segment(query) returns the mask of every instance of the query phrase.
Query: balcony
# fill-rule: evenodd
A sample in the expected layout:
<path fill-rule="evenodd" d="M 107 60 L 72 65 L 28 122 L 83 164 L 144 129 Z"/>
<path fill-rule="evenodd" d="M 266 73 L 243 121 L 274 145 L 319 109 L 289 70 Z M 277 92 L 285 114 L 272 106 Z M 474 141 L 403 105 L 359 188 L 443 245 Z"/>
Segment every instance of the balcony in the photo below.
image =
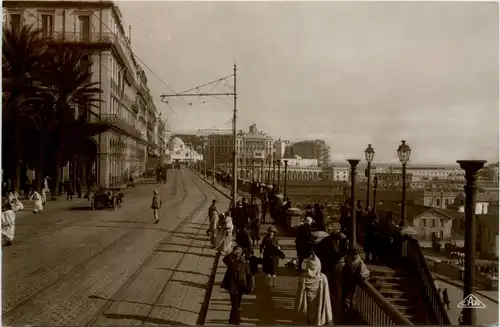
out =
<path fill-rule="evenodd" d="M 51 35 L 46 34 L 43 36 L 49 43 L 56 44 L 69 44 L 100 48 L 114 48 L 118 54 L 120 59 L 126 66 L 126 79 L 131 85 L 135 84 L 135 79 L 132 72 L 134 71 L 131 65 L 133 62 L 131 56 L 126 54 L 127 49 L 124 49 L 124 45 L 119 40 L 115 33 L 106 33 L 65 32 L 55 32 Z"/>
<path fill-rule="evenodd" d="M 100 119 L 111 122 L 115 128 L 121 131 L 130 136 L 137 138 L 141 138 L 140 136 L 141 134 L 139 130 L 134 126 L 116 114 L 102 114 Z"/>

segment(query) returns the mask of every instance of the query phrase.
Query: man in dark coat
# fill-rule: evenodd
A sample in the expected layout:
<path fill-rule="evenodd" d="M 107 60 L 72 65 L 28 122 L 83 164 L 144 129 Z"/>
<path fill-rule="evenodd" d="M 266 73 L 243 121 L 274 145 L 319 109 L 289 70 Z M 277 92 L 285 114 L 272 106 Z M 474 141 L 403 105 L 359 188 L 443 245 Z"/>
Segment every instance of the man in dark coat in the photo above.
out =
<path fill-rule="evenodd" d="M 322 239 L 314 248 L 314 252 L 321 262 L 321 272 L 328 276 L 328 275 L 332 273 L 335 267 L 340 261 L 340 260 L 345 254 L 340 244 L 341 238 L 341 234 L 337 232 L 333 232 L 328 236 Z"/>
<path fill-rule="evenodd" d="M 316 203 L 314 206 L 314 215 L 313 219 L 315 223 L 316 229 L 319 231 L 324 231 L 326 230 L 324 213 L 323 212 L 320 207 L 319 204 Z"/>
<path fill-rule="evenodd" d="M 263 191 L 261 195 L 261 219 L 260 223 L 263 224 L 267 223 L 266 222 L 266 216 L 269 209 L 268 195 L 267 192 Z"/>
<path fill-rule="evenodd" d="M 307 258 L 313 253 L 314 245 L 314 238 L 313 238 L 311 225 L 313 221 L 311 217 L 307 217 L 304 223 L 299 226 L 297 230 L 297 235 L 295 241 L 296 250 L 298 262 L 298 270 L 301 271 L 302 269 L 302 262 Z"/>
<path fill-rule="evenodd" d="M 243 295 L 248 293 L 252 285 L 248 285 L 252 281 L 250 269 L 247 260 L 246 260 L 241 247 L 236 246 L 233 250 L 233 252 L 224 257 L 223 262 L 228 267 L 220 287 L 226 290 L 230 293 L 231 308 L 229 320 L 229 324 L 238 325 L 241 323 L 241 303 Z"/>
<path fill-rule="evenodd" d="M 234 224 L 236 233 L 239 231 L 243 229 L 247 229 L 249 225 L 247 210 L 246 206 L 244 206 L 243 202 L 238 202 L 237 206 L 234 211 Z"/>

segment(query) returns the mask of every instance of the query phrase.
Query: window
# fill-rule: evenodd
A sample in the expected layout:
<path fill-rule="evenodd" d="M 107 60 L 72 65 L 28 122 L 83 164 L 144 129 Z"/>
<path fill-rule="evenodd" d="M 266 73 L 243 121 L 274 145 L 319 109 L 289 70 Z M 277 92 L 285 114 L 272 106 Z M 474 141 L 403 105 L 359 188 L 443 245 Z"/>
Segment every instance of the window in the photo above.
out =
<path fill-rule="evenodd" d="M 423 227 L 427 227 L 427 219 L 423 219 L 421 220 L 422 222 Z"/>
<path fill-rule="evenodd" d="M 435 228 L 437 227 L 437 219 L 432 219 L 432 227 Z"/>
<path fill-rule="evenodd" d="M 54 37 L 53 36 L 54 29 L 53 20 L 54 19 L 53 15 L 49 14 L 43 14 L 41 15 L 42 21 L 42 33 L 43 37 L 50 38 Z"/>
<path fill-rule="evenodd" d="M 80 40 L 83 41 L 90 41 L 90 16 L 86 15 L 80 15 L 82 16 L 78 16 L 79 24 L 79 32 Z"/>
<path fill-rule="evenodd" d="M 19 31 L 21 27 L 21 18 L 22 18 L 21 14 L 11 14 L 10 17 L 10 26 L 12 30 L 16 30 Z"/>

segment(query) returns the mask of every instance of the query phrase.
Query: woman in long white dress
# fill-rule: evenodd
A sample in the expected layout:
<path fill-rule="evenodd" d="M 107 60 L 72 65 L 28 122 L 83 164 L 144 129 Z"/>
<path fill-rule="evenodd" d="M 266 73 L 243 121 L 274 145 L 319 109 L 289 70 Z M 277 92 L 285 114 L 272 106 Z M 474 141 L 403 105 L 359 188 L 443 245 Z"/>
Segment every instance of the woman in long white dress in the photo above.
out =
<path fill-rule="evenodd" d="M 234 226 L 233 225 L 232 218 L 227 214 L 221 213 L 219 216 L 219 222 L 217 232 L 217 239 L 216 243 L 217 244 L 216 250 L 223 253 L 229 253 L 232 247 L 232 235 Z"/>
<path fill-rule="evenodd" d="M 4 210 L 1 215 L 2 235 L 2 244 L 8 246 L 12 245 L 14 239 L 15 231 L 15 213 L 12 209 L 11 203 L 7 203 Z"/>
<path fill-rule="evenodd" d="M 32 190 L 31 197 L 30 195 L 30 200 L 32 200 L 34 204 L 35 208 L 33 211 L 33 213 L 40 213 L 43 209 L 42 198 L 40 194 L 35 190 Z"/>
<path fill-rule="evenodd" d="M 10 202 L 12 206 L 12 210 L 15 212 L 24 210 L 24 206 L 22 202 L 20 200 L 17 191 L 14 191 L 12 201 Z"/>

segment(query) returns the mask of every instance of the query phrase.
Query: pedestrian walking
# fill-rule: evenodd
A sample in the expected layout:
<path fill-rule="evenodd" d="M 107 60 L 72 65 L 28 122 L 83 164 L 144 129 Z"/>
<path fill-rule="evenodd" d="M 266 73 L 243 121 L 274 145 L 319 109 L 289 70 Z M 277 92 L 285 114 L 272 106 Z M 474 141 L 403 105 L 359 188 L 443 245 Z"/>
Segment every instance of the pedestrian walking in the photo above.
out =
<path fill-rule="evenodd" d="M 43 211 L 43 207 L 42 198 L 41 196 L 36 190 L 32 189 L 31 192 L 30 200 L 33 201 L 34 205 L 35 209 L 34 207 L 33 213 L 39 213 Z"/>
<path fill-rule="evenodd" d="M 1 222 L 2 226 L 2 245 L 11 246 L 14 239 L 15 233 L 15 213 L 12 209 L 11 203 L 6 203 L 2 212 Z"/>
<path fill-rule="evenodd" d="M 14 191 L 12 200 L 10 203 L 12 207 L 12 210 L 15 212 L 24 210 L 24 206 L 22 202 L 20 200 L 17 191 Z"/>
<path fill-rule="evenodd" d="M 264 238 L 260 246 L 260 254 L 262 258 L 263 269 L 263 273 L 267 275 L 268 283 L 270 286 L 275 287 L 276 285 L 276 278 L 277 270 L 280 258 L 284 259 L 285 257 L 279 246 L 277 238 L 275 237 L 276 231 L 276 227 L 270 227 L 268 230 L 268 233 Z"/>
<path fill-rule="evenodd" d="M 345 258 L 345 264 L 341 271 L 341 282 L 342 288 L 341 292 L 342 304 L 343 310 L 346 311 L 353 307 L 353 298 L 356 288 L 357 284 L 363 279 L 369 277 L 369 271 L 364 263 L 359 256 L 356 249 L 350 249 L 347 254 Z"/>
<path fill-rule="evenodd" d="M 295 301 L 295 310 L 300 314 L 306 316 L 307 321 L 307 325 L 311 325 L 322 326 L 331 324 L 333 320 L 333 314 L 329 289 L 329 285 L 327 277 L 321 271 L 321 263 L 317 256 L 313 254 L 304 261 L 305 265 L 305 271 L 301 274 L 298 285 L 297 294 Z"/>
<path fill-rule="evenodd" d="M 318 203 L 314 204 L 314 214 L 313 219 L 315 224 L 316 230 L 320 231 L 324 231 L 326 230 L 325 219 L 323 211 Z"/>
<path fill-rule="evenodd" d="M 153 192 L 153 196 L 152 200 L 151 209 L 153 209 L 153 211 L 155 222 L 153 223 L 158 224 L 160 220 L 159 213 L 159 209 L 161 208 L 162 202 L 159 196 L 158 190 L 154 190 Z"/>
<path fill-rule="evenodd" d="M 66 200 L 72 200 L 73 195 L 74 195 L 73 185 L 72 185 L 71 181 L 67 180 L 66 183 Z"/>
<path fill-rule="evenodd" d="M 295 246 L 297 255 L 298 265 L 297 269 L 300 271 L 302 270 L 302 263 L 305 259 L 311 255 L 313 251 L 314 243 L 311 224 L 312 224 L 313 220 L 311 217 L 307 217 L 303 223 L 298 227 L 297 231 L 297 235 L 295 239 Z"/>
<path fill-rule="evenodd" d="M 266 222 L 266 216 L 269 208 L 268 195 L 268 194 L 265 188 L 264 188 L 262 193 L 261 194 L 261 219 L 260 223 L 263 224 L 267 223 Z"/>
<path fill-rule="evenodd" d="M 232 237 L 234 226 L 231 218 L 228 214 L 220 213 L 219 218 L 217 232 L 216 245 L 217 243 L 216 250 L 219 252 L 224 253 L 228 253 L 232 246 Z"/>
<path fill-rule="evenodd" d="M 243 295 L 250 293 L 253 289 L 253 280 L 249 266 L 241 247 L 236 246 L 231 253 L 227 254 L 224 258 L 223 261 L 227 268 L 226 272 L 222 281 L 221 287 L 229 292 L 231 304 L 231 309 L 229 319 L 229 324 L 240 325 L 241 321 L 241 303 Z"/>
<path fill-rule="evenodd" d="M 237 231 L 235 240 L 237 245 L 243 249 L 245 255 L 250 255 L 252 250 L 252 241 L 248 232 L 244 229 Z"/>
<path fill-rule="evenodd" d="M 207 234 L 210 238 L 212 246 L 216 246 L 215 242 L 219 215 L 218 211 L 216 207 L 216 202 L 215 198 L 212 202 L 212 204 L 209 208 L 208 212 L 209 220 L 209 226 L 206 232 Z"/>

